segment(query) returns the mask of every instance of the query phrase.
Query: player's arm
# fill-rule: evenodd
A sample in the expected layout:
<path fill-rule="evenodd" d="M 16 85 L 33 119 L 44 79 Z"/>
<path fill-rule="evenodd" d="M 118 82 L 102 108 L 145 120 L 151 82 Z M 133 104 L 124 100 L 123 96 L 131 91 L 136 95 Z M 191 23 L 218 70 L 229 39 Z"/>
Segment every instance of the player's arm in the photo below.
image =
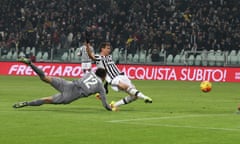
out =
<path fill-rule="evenodd" d="M 107 110 L 112 111 L 112 110 L 111 106 L 107 103 L 106 94 L 104 89 L 102 85 L 101 92 L 100 90 L 99 94 L 101 98 L 101 101 L 103 105 Z"/>
<path fill-rule="evenodd" d="M 78 53 L 77 54 L 78 56 L 82 56 L 82 52 L 83 46 L 81 46 Z"/>
<path fill-rule="evenodd" d="M 104 87 L 106 93 L 107 95 L 109 91 L 108 90 L 108 82 L 105 82 Z M 96 99 L 101 100 L 101 97 L 99 93 L 95 94 Z"/>
<path fill-rule="evenodd" d="M 89 57 L 90 58 L 95 61 L 96 60 L 94 52 L 91 50 L 90 45 L 90 34 L 88 30 L 85 31 L 86 45 L 85 43 L 87 53 Z"/>
<path fill-rule="evenodd" d="M 86 50 L 88 55 L 91 59 L 95 61 L 96 60 L 95 55 L 93 51 L 91 51 L 90 44 L 91 43 L 86 42 Z"/>

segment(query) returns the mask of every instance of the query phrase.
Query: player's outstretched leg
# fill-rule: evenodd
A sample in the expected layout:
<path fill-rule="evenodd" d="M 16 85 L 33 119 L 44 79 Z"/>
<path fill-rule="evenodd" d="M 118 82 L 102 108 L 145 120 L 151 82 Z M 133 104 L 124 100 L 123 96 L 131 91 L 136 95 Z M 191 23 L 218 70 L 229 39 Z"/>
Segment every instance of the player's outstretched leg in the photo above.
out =
<path fill-rule="evenodd" d="M 19 57 L 17 60 L 20 62 L 27 64 L 25 65 L 30 65 L 31 63 L 30 59 L 28 59 L 24 57 Z"/>
<path fill-rule="evenodd" d="M 28 106 L 27 102 L 19 102 L 15 104 L 14 103 L 13 108 L 21 108 L 27 106 Z"/>
<path fill-rule="evenodd" d="M 24 57 L 21 57 L 17 60 L 20 62 L 25 63 L 25 64 L 30 66 L 34 71 L 35 72 L 37 73 L 40 78 L 41 79 L 45 81 L 47 81 L 45 79 L 45 75 L 43 71 L 33 64 L 30 60 L 31 59 L 28 59 Z"/>
<path fill-rule="evenodd" d="M 139 98 L 144 99 L 144 102 L 147 103 L 152 103 L 152 99 L 150 97 L 146 96 L 141 92 L 134 88 L 128 87 L 130 88 L 127 88 L 126 92 L 131 95 L 134 96 L 138 97 Z"/>
<path fill-rule="evenodd" d="M 146 97 L 145 99 L 144 97 L 144 102 L 147 103 L 152 103 L 152 99 L 150 97 Z"/>
<path fill-rule="evenodd" d="M 44 100 L 40 99 L 38 100 L 36 100 L 29 102 L 24 101 L 26 102 L 19 102 L 13 105 L 13 108 L 20 108 L 28 106 L 39 106 L 45 103 Z"/>
<path fill-rule="evenodd" d="M 125 105 L 130 103 L 134 101 L 138 98 L 139 98 L 143 99 L 145 103 L 152 103 L 152 99 L 150 97 L 146 96 L 142 93 L 136 89 L 134 88 L 127 88 L 126 92 L 131 95 L 127 96 L 120 100 L 114 103 L 115 108 L 116 107 L 119 107 L 121 105 Z"/>
<path fill-rule="evenodd" d="M 125 105 L 130 103 L 134 101 L 139 98 L 144 100 L 145 103 L 152 103 L 152 99 L 150 97 L 146 96 L 142 93 L 136 89 L 131 87 L 125 89 L 125 91 L 130 95 L 128 96 L 127 96 L 120 100 L 114 103 L 115 108 L 116 107 L 119 107 L 121 105 Z"/>
<path fill-rule="evenodd" d="M 43 98 L 35 100 L 29 102 L 25 101 L 23 102 L 19 102 L 13 105 L 13 108 L 21 108 L 27 106 L 39 106 L 45 104 L 49 104 L 54 103 L 52 101 L 52 97 L 46 97 L 44 98 Z"/>
<path fill-rule="evenodd" d="M 125 98 L 118 100 L 120 101 L 112 102 L 112 105 L 115 107 L 119 107 L 119 106 L 128 104 L 136 100 L 138 98 L 135 96 L 129 96 L 131 95 L 124 97 Z"/>

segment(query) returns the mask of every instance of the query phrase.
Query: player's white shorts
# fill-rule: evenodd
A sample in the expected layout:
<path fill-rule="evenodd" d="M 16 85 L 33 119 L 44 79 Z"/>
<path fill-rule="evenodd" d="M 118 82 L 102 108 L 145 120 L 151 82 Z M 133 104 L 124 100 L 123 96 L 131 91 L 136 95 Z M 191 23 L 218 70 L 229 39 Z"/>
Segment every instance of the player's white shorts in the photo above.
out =
<path fill-rule="evenodd" d="M 85 63 L 81 63 L 81 66 L 82 70 L 88 70 L 92 68 L 92 63 L 90 62 L 83 62 Z"/>
<path fill-rule="evenodd" d="M 110 83 L 113 90 L 115 91 L 119 91 L 119 89 L 117 85 L 119 84 L 119 82 L 129 85 L 131 87 L 135 87 L 132 83 L 130 79 L 125 75 L 120 75 L 118 76 L 117 76 L 113 79 L 112 79 L 111 83 Z"/>

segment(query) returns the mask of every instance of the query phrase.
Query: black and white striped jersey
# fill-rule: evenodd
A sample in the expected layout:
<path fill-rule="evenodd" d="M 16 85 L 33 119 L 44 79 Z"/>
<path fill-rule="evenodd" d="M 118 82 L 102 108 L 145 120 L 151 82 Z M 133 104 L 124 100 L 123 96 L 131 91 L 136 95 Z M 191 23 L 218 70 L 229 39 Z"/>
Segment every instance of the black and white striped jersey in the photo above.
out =
<path fill-rule="evenodd" d="M 96 60 L 96 64 L 98 68 L 104 68 L 106 70 L 108 77 L 112 79 L 121 74 L 120 70 L 118 68 L 115 64 L 113 60 L 112 61 L 112 56 L 110 55 L 107 56 L 95 55 Z"/>

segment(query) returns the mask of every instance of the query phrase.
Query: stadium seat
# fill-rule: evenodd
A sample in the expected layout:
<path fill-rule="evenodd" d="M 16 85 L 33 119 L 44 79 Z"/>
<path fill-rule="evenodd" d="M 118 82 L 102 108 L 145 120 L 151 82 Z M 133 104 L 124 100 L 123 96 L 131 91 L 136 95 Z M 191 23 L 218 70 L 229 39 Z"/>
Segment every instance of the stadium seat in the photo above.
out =
<path fill-rule="evenodd" d="M 145 63 L 146 57 L 146 52 L 142 50 L 141 52 L 140 50 L 140 53 L 139 62 L 144 63 Z"/>
<path fill-rule="evenodd" d="M 148 54 L 147 58 L 146 56 L 146 61 L 148 62 L 152 62 L 151 55 L 152 54 Z"/>
<path fill-rule="evenodd" d="M 75 54 L 80 54 L 80 48 L 76 48 L 75 52 L 74 50 Z"/>
<path fill-rule="evenodd" d="M 39 51 L 36 56 L 36 60 L 39 61 L 43 60 L 42 59 L 42 53 L 43 52 Z"/>
<path fill-rule="evenodd" d="M 240 50 L 238 50 L 237 56 L 240 56 Z"/>
<path fill-rule="evenodd" d="M 208 51 L 208 54 L 214 54 L 216 52 L 212 49 Z"/>
<path fill-rule="evenodd" d="M 25 51 L 26 54 L 29 55 L 30 55 L 31 51 L 31 48 L 29 47 L 27 47 Z"/>
<path fill-rule="evenodd" d="M 133 60 L 132 54 L 128 54 L 127 57 L 127 62 L 132 62 Z"/>
<path fill-rule="evenodd" d="M 238 64 L 238 59 L 239 59 L 237 55 L 231 55 L 229 56 L 230 58 L 230 64 L 234 64 L 232 65 Z"/>
<path fill-rule="evenodd" d="M 207 59 L 209 67 L 210 66 L 214 66 L 215 64 L 216 59 L 214 53 L 209 53 Z"/>
<path fill-rule="evenodd" d="M 195 59 L 193 54 L 191 54 L 188 59 L 188 65 L 194 65 L 194 61 Z"/>
<path fill-rule="evenodd" d="M 215 54 L 215 56 L 219 56 L 222 55 L 222 51 L 221 50 L 217 50 Z"/>
<path fill-rule="evenodd" d="M 133 58 L 133 62 L 138 62 L 139 58 L 138 54 L 136 53 Z"/>
<path fill-rule="evenodd" d="M 229 54 L 229 56 L 233 56 L 237 55 L 237 54 L 236 50 L 231 50 Z"/>
<path fill-rule="evenodd" d="M 69 56 L 69 60 L 74 61 L 75 60 L 74 56 L 75 58 L 74 52 L 70 52 Z"/>
<path fill-rule="evenodd" d="M 17 51 L 15 51 L 12 56 L 12 59 L 15 60 L 16 60 L 18 56 Z"/>
<path fill-rule="evenodd" d="M 12 59 L 12 51 L 11 50 L 7 53 L 6 58 L 7 59 Z"/>
<path fill-rule="evenodd" d="M 68 52 L 64 52 L 62 56 L 61 55 L 61 60 L 66 61 L 68 60 Z"/>
<path fill-rule="evenodd" d="M 26 56 L 25 53 L 21 51 L 18 56 L 21 57 L 25 57 Z"/>
<path fill-rule="evenodd" d="M 180 55 L 178 54 L 174 57 L 173 61 L 175 64 L 179 64 L 180 62 Z"/>
<path fill-rule="evenodd" d="M 180 63 L 182 64 L 186 64 L 186 59 L 185 55 L 181 55 L 180 58 Z"/>
<path fill-rule="evenodd" d="M 72 58 L 76 61 L 80 61 L 81 60 L 81 56 L 79 55 L 80 53 L 80 48 L 77 48 L 74 52 L 74 58 Z"/>
<path fill-rule="evenodd" d="M 195 59 L 195 65 L 198 66 L 201 64 L 202 59 L 201 55 L 197 55 Z"/>
<path fill-rule="evenodd" d="M 202 66 L 207 66 L 208 64 L 208 55 L 206 51 L 203 51 L 201 54 L 201 62 Z"/>
<path fill-rule="evenodd" d="M 112 53 L 112 57 L 114 61 L 117 61 L 119 58 L 119 52 L 120 54 L 119 48 L 115 48 Z"/>
<path fill-rule="evenodd" d="M 222 55 L 217 55 L 215 56 L 216 58 L 216 66 L 223 66 L 224 64 L 224 56 Z"/>
<path fill-rule="evenodd" d="M 48 60 L 48 52 L 44 52 L 43 56 L 42 54 L 42 59 L 44 60 Z"/>
<path fill-rule="evenodd" d="M 114 53 L 119 53 L 119 48 L 114 48 L 113 53 L 116 52 Z"/>
<path fill-rule="evenodd" d="M 34 47 L 32 47 L 31 52 L 35 57 L 36 54 L 36 48 Z"/>
<path fill-rule="evenodd" d="M 173 60 L 173 55 L 171 54 L 170 53 L 167 57 L 167 64 L 172 64 Z"/>

